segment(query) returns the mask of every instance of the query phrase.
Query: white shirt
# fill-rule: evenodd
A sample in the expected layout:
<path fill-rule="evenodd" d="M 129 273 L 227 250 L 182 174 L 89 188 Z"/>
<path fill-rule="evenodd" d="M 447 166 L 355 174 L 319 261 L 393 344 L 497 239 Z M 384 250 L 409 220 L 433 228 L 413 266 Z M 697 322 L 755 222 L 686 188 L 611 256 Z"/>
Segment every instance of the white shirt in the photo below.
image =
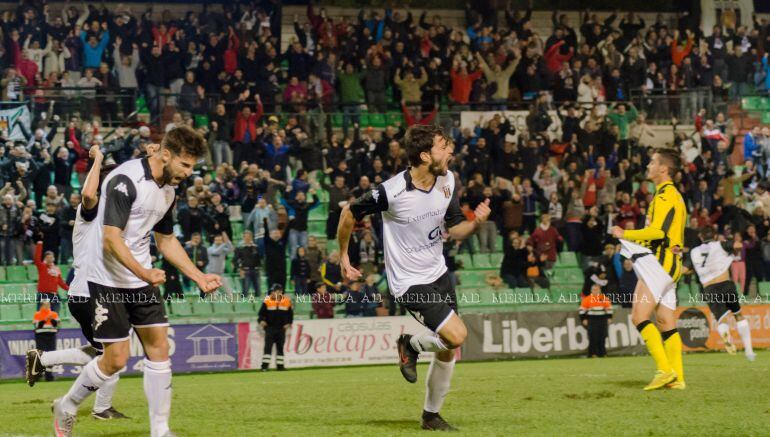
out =
<path fill-rule="evenodd" d="M 406 170 L 399 173 L 352 203 L 351 210 L 358 221 L 368 213 L 381 212 L 383 221 L 383 234 L 386 271 L 390 290 L 394 296 L 399 297 L 405 293 L 410 286 L 432 283 L 445 273 L 447 269 L 443 256 L 443 241 L 442 234 L 446 228 L 451 227 L 465 220 L 459 208 L 459 200 L 456 195 L 454 175 L 450 172 L 443 176 L 438 176 L 433 187 L 427 192 L 417 188 L 412 184 L 410 172 Z"/>
<path fill-rule="evenodd" d="M 97 227 L 93 226 L 98 211 L 98 207 L 91 210 L 84 211 L 82 202 L 78 207 L 76 214 L 75 223 L 72 236 L 73 246 L 73 262 L 74 276 L 68 291 L 69 296 L 90 297 L 87 281 L 89 268 L 93 263 L 94 254 L 98 253 L 99 248 L 94 234 L 102 234 L 95 232 L 91 232 Z"/>
<path fill-rule="evenodd" d="M 697 274 L 700 279 L 701 283 L 706 284 L 712 281 L 725 272 L 728 271 L 733 261 L 732 257 L 724 248 L 723 243 L 716 241 L 712 241 L 700 245 L 692 249 L 690 253 L 690 258 L 693 266 Z"/>
<path fill-rule="evenodd" d="M 145 268 L 151 268 L 150 243 L 150 235 L 153 230 L 167 235 L 173 233 L 172 207 L 175 199 L 175 189 L 168 185 L 159 186 L 153 178 L 147 158 L 127 161 L 113 170 L 103 182 L 101 189 L 102 197 L 100 201 L 96 223 L 97 232 L 93 232 L 97 247 L 96 253 L 102 256 L 94 256 L 93 264 L 89 270 L 88 280 L 98 284 L 111 287 L 133 289 L 145 287 L 149 284 L 140 279 L 113 256 L 103 251 L 103 226 L 114 226 L 124 230 L 121 234 L 133 257 Z"/>

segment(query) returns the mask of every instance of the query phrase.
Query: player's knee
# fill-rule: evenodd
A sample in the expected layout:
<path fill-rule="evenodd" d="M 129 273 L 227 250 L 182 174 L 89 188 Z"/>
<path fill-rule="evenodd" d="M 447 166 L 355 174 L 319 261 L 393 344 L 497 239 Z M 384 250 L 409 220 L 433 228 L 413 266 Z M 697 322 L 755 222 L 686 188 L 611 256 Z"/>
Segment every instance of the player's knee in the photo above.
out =
<path fill-rule="evenodd" d="M 126 366 L 129 356 L 129 352 L 128 348 L 116 347 L 111 347 L 106 350 L 99 360 L 99 367 L 106 375 L 112 375 L 118 372 Z"/>
<path fill-rule="evenodd" d="M 145 344 L 144 346 L 145 354 L 148 359 L 152 361 L 166 361 L 169 357 L 169 344 L 167 338 L 161 338 L 151 344 Z"/>
<path fill-rule="evenodd" d="M 442 335 L 445 345 L 450 349 L 455 349 L 460 347 L 464 342 L 467 336 L 467 330 L 464 324 L 459 324 L 451 330 Z"/>
<path fill-rule="evenodd" d="M 636 312 L 632 312 L 632 317 L 631 315 L 632 322 L 634 326 L 638 326 L 642 323 L 650 319 L 649 318 L 649 317 L 642 314 L 641 313 L 637 314 Z"/>

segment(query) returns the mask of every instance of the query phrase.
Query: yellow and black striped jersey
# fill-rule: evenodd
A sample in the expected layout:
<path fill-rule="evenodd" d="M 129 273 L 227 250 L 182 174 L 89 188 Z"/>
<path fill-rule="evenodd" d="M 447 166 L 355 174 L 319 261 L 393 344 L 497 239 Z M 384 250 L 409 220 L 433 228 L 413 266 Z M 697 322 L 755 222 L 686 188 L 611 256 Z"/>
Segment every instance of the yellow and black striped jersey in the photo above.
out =
<path fill-rule="evenodd" d="M 639 230 L 625 230 L 623 238 L 629 240 L 634 241 L 651 249 L 658 261 L 675 282 L 680 278 L 682 266 L 682 259 L 679 251 L 684 246 L 684 231 L 687 220 L 686 203 L 672 181 L 666 181 L 656 186 L 656 193 L 648 209 L 646 217 L 646 227 Z"/>

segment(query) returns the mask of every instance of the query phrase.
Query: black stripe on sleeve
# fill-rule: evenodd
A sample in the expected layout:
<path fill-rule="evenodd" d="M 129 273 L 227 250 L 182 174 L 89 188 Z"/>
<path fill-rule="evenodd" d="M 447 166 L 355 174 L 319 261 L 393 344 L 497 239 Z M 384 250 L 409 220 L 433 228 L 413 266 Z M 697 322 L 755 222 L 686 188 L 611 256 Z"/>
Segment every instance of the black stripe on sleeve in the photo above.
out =
<path fill-rule="evenodd" d="M 86 209 L 84 205 L 84 204 L 81 203 L 80 212 L 80 214 L 82 218 L 85 222 L 89 222 L 93 221 L 96 217 L 98 212 L 98 202 L 93 208 L 89 209 Z"/>
<path fill-rule="evenodd" d="M 369 191 L 352 202 L 350 206 L 350 209 L 353 214 L 356 221 L 360 221 L 367 215 L 387 211 L 389 206 L 386 191 L 381 183 L 376 189 Z"/>
<path fill-rule="evenodd" d="M 169 235 L 173 233 L 173 224 L 174 226 L 173 217 L 173 211 L 175 206 L 176 198 L 172 203 L 167 211 L 161 220 L 153 227 L 153 231 L 160 233 L 160 234 Z"/>
<path fill-rule="evenodd" d="M 136 189 L 134 183 L 128 176 L 122 174 L 116 176 L 111 179 L 107 186 L 106 192 L 104 194 L 106 203 L 105 208 L 104 225 L 117 227 L 124 230 L 129 218 L 132 205 L 136 198 Z"/>

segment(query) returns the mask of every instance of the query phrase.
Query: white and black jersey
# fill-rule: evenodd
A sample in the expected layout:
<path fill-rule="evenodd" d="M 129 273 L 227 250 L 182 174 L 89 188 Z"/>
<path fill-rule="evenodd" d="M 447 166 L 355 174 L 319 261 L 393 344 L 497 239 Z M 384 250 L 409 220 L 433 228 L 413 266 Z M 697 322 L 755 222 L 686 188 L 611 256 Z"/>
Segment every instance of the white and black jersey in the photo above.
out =
<path fill-rule="evenodd" d="M 146 288 L 147 283 L 137 277 L 112 255 L 103 251 L 103 226 L 113 226 L 121 229 L 126 245 L 137 262 L 146 268 L 151 268 L 150 237 L 153 231 L 163 234 L 173 234 L 172 208 L 175 200 L 175 189 L 168 185 L 159 185 L 153 178 L 148 159 L 143 158 L 128 161 L 114 169 L 102 183 L 101 194 L 96 222 L 97 232 L 92 233 L 98 246 L 94 255 L 93 264 L 89 270 L 88 281 L 105 286 L 126 289 Z"/>
<path fill-rule="evenodd" d="M 711 241 L 700 245 L 694 248 L 690 252 L 690 261 L 686 264 L 691 264 L 697 273 L 701 283 L 706 284 L 712 281 L 730 269 L 733 259 L 730 253 L 732 250 L 732 242 L 725 242 Z"/>
<path fill-rule="evenodd" d="M 460 208 L 455 186 L 454 174 L 449 172 L 444 176 L 438 176 L 432 188 L 426 192 L 414 186 L 408 169 L 399 173 L 351 203 L 350 209 L 356 220 L 361 220 L 365 215 L 380 212 L 383 220 L 383 233 L 385 261 L 388 283 L 391 293 L 396 297 L 403 295 L 410 286 L 429 284 L 441 277 L 447 270 L 442 251 L 443 241 L 442 234 L 446 229 L 456 225 L 465 220 Z"/>
<path fill-rule="evenodd" d="M 89 267 L 95 264 L 93 260 L 100 248 L 96 240 L 98 232 L 95 232 L 95 228 L 94 223 L 98 213 L 98 205 L 90 210 L 84 208 L 82 202 L 78 207 L 76 213 L 75 223 L 72 236 L 73 250 L 73 262 L 72 267 L 74 271 L 74 276 L 68 290 L 68 296 L 90 297 L 87 281 Z"/>

